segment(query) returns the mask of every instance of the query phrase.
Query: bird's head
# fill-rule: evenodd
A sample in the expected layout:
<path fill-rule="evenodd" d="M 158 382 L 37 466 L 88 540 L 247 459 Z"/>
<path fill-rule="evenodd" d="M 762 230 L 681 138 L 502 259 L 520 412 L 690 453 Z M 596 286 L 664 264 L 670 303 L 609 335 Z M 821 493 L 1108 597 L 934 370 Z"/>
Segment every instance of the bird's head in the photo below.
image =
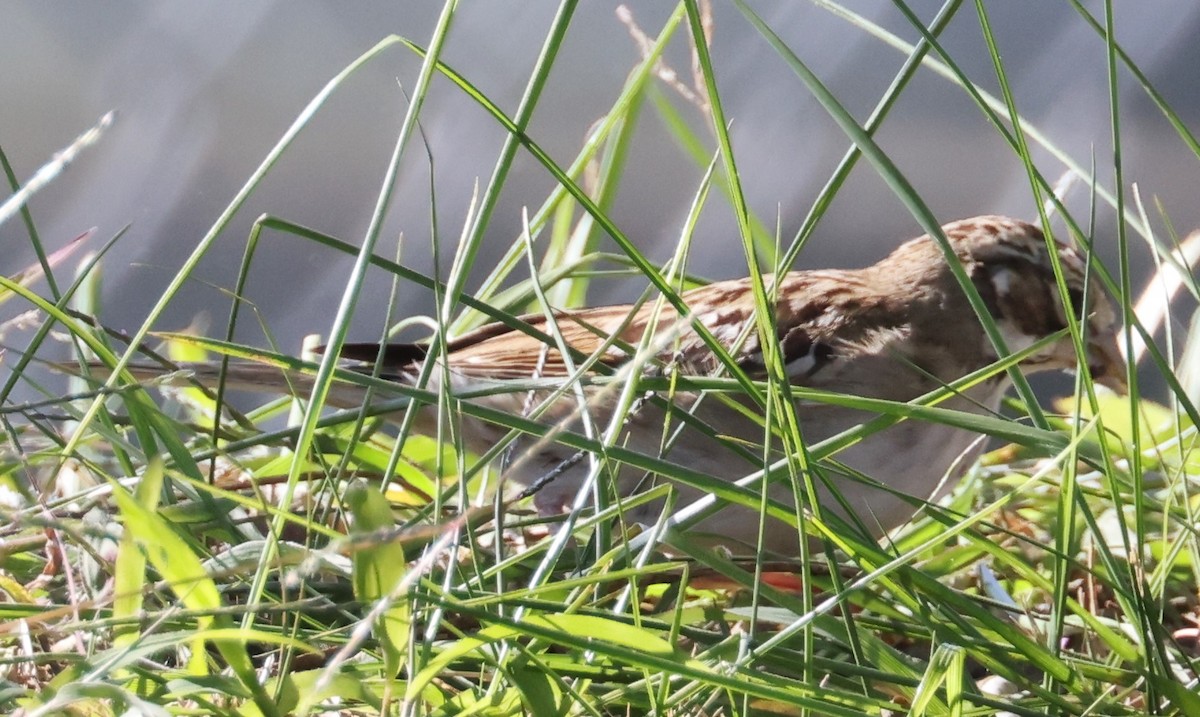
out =
<path fill-rule="evenodd" d="M 1118 349 L 1117 339 L 1120 329 L 1120 319 L 1111 299 L 1089 269 L 1085 256 L 1073 247 L 1057 244 L 1057 258 L 1066 289 L 1066 302 L 1060 292 L 1043 232 L 1034 225 L 1005 217 L 983 216 L 946 225 L 944 229 L 994 319 L 1010 351 L 1022 350 L 1049 336 L 1061 333 L 1068 325 L 1068 311 L 1074 316 L 1081 329 L 1089 372 L 1095 382 L 1123 393 L 1126 387 L 1125 362 Z M 1076 351 L 1071 336 L 1063 334 L 1061 338 L 1024 361 L 1021 367 L 1027 372 L 1054 370 L 1074 370 L 1078 364 Z"/>

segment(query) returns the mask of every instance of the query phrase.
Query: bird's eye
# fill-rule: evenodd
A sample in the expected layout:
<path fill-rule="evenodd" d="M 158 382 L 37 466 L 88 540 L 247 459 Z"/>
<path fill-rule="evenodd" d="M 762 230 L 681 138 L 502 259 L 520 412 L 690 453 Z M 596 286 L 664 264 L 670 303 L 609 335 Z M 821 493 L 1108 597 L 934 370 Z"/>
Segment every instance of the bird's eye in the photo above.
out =
<path fill-rule="evenodd" d="M 1076 317 L 1082 317 L 1084 310 L 1084 296 L 1082 291 L 1074 287 L 1068 288 L 1068 297 L 1070 301 L 1072 310 Z"/>

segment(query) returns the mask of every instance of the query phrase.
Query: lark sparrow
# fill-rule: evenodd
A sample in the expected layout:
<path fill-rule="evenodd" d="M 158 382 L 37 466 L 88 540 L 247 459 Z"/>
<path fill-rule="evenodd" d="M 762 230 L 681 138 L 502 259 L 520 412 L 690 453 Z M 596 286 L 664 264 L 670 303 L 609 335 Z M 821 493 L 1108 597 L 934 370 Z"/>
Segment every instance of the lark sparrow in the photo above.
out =
<path fill-rule="evenodd" d="M 862 269 L 806 271 L 764 277 L 773 302 L 775 335 L 784 373 L 794 386 L 906 403 L 998 361 L 998 354 L 934 238 L 923 236 L 903 244 L 879 263 Z M 750 378 L 761 382 L 767 374 L 749 279 L 716 282 L 681 294 L 689 314 L 650 301 L 640 307 L 610 306 L 553 313 L 554 329 L 543 314 L 522 317 L 537 333 L 557 334 L 570 350 L 565 358 L 556 344 L 501 324 L 488 325 L 450 341 L 426 388 L 478 396 L 472 401 L 512 414 L 528 415 L 551 391 L 528 392 L 528 379 L 563 379 L 591 360 L 590 374 L 629 368 L 637 347 L 649 348 L 650 360 L 636 365 L 633 378 L 650 375 L 728 376 L 728 371 L 695 327 L 700 324 Z M 1064 330 L 1067 310 L 1083 316 L 1090 373 L 1098 383 L 1121 388 L 1125 370 L 1116 345 L 1117 317 L 1107 296 L 1094 282 L 1087 286 L 1085 260 L 1074 248 L 1058 246 L 1058 257 L 1073 306 L 1062 305 L 1042 232 L 1031 224 L 1001 216 L 981 216 L 944 225 L 944 235 L 1012 352 Z M 764 452 L 764 407 L 744 395 L 733 399 L 692 391 L 641 393 L 617 426 L 608 426 L 621 392 L 590 384 L 558 394 L 537 416 L 540 422 L 582 434 L 585 411 L 599 433 L 611 429 L 613 444 L 731 481 L 757 472 L 778 453 L 779 437 L 769 438 L 776 449 Z M 888 487 L 889 491 L 846 476 L 839 468 L 825 468 L 824 475 L 841 495 L 837 501 L 822 487 L 823 506 L 856 519 L 877 536 L 911 518 L 918 503 L 899 495 L 934 501 L 953 487 L 953 474 L 970 463 L 984 442 L 967 430 L 911 419 L 892 426 L 837 453 L 836 460 Z M 537 486 L 532 502 L 543 513 L 559 513 L 580 502 L 578 495 L 591 469 L 576 449 L 529 437 L 516 443 L 516 467 L 506 479 L 519 487 Z M 832 437 L 871 418 L 869 412 L 809 400 L 795 406 L 801 435 L 808 445 Z M 756 544 L 760 519 L 747 507 L 727 506 L 694 526 L 728 541 Z M 941 402 L 942 407 L 976 413 L 995 412 L 1009 383 L 1002 372 Z M 415 343 L 387 346 L 381 375 L 404 384 L 415 381 L 429 348 Z M 1020 363 L 1024 373 L 1074 369 L 1077 353 L 1065 335 Z M 234 364 L 224 376 L 232 387 L 280 389 L 282 375 L 270 366 Z M 491 448 L 508 430 L 460 415 L 457 426 L 467 447 L 479 453 Z M 663 479 L 626 466 L 597 474 L 623 496 Z M 767 520 L 763 548 L 794 555 L 799 538 L 794 527 Z M 367 372 L 380 351 L 377 344 L 344 346 L 342 357 Z M 330 396 L 331 403 L 348 407 L 362 400 L 359 386 L 341 384 Z M 795 504 L 791 481 L 772 481 L 768 495 L 786 504 Z M 625 517 L 652 524 L 661 504 L 649 503 L 627 513 Z M 418 415 L 417 431 L 434 432 L 435 408 L 427 407 Z M 678 505 L 702 497 L 697 489 L 677 485 Z M 196 367 L 196 376 L 210 383 L 218 378 L 212 367 Z M 524 381 L 522 391 L 502 389 Z"/>

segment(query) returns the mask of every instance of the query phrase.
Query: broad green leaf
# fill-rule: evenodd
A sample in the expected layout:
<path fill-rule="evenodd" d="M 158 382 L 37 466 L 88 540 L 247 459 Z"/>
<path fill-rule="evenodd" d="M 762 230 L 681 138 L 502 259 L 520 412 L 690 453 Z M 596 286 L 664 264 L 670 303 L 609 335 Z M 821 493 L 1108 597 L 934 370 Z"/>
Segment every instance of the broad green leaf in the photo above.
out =
<path fill-rule="evenodd" d="M 113 617 L 127 622 L 118 624 L 114 629 L 113 645 L 119 647 L 136 642 L 140 633 L 138 628 L 143 602 L 143 591 L 146 586 L 146 555 L 138 546 L 132 530 L 127 528 L 122 532 L 114 569 L 114 584 Z M 158 507 L 164 476 L 162 464 L 156 462 L 147 467 L 135 489 L 134 499 L 147 511 L 154 514 Z"/>
<path fill-rule="evenodd" d="M 220 593 L 215 583 L 206 572 L 192 549 L 160 516 L 148 509 L 115 480 L 110 485 L 116 502 L 124 518 L 124 526 L 177 597 L 188 609 L 201 613 L 197 620 L 197 644 L 192 653 L 202 660 L 206 656 L 202 643 L 208 639 L 205 633 L 212 628 L 225 629 L 233 627 L 228 615 L 219 612 L 222 608 Z M 279 713 L 258 683 L 257 676 L 242 639 L 223 638 L 211 640 L 230 667 L 254 696 L 256 702 L 266 715 L 275 715 Z M 162 471 L 161 465 L 152 465 L 146 471 Z"/>
<path fill-rule="evenodd" d="M 381 599 L 393 603 L 385 609 L 374 627 L 376 636 L 384 652 L 389 677 L 397 674 L 406 651 L 409 637 L 409 617 L 407 596 L 396 593 L 407 570 L 403 546 L 398 542 L 387 537 L 387 532 L 396 527 L 391 506 L 383 495 L 376 487 L 360 482 L 348 489 L 345 500 L 354 519 L 352 557 L 352 580 L 355 597 L 370 610 Z"/>

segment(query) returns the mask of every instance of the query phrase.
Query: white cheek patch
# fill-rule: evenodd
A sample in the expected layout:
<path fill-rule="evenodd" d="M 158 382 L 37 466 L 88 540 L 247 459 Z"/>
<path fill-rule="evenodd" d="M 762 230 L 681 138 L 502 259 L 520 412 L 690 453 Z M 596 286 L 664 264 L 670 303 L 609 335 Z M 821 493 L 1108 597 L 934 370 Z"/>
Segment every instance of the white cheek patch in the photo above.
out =
<path fill-rule="evenodd" d="M 1038 337 L 1032 336 L 1022 331 L 1010 322 L 1005 320 L 998 322 L 998 327 L 1008 349 L 1012 352 L 1017 352 L 1022 351 L 1033 345 L 1038 339 Z"/>
<path fill-rule="evenodd" d="M 1019 310 L 1023 306 L 1022 297 L 1012 295 L 1016 277 L 1009 267 L 999 267 L 990 272 L 990 279 L 997 298 L 997 303 L 1007 311 Z M 1023 351 L 1036 342 L 1039 338 L 1022 330 L 1017 322 L 1012 319 L 1021 317 L 997 318 L 997 327 L 1007 349 L 1013 353 Z M 986 333 L 983 338 L 984 348 L 987 353 L 994 355 L 995 351 Z"/>
<path fill-rule="evenodd" d="M 1010 269 L 1006 268 L 1000 268 L 990 273 L 991 281 L 997 295 L 1003 297 L 1007 297 L 1010 293 L 1012 278 L 1012 273 Z"/>
<path fill-rule="evenodd" d="M 1009 320 L 1001 320 L 996 323 L 1001 336 L 1009 353 L 1015 353 L 1025 350 L 1037 341 L 1038 337 L 1032 336 L 1022 331 Z M 984 351 L 990 355 L 995 355 L 995 350 L 986 332 L 983 337 L 983 343 Z"/>

